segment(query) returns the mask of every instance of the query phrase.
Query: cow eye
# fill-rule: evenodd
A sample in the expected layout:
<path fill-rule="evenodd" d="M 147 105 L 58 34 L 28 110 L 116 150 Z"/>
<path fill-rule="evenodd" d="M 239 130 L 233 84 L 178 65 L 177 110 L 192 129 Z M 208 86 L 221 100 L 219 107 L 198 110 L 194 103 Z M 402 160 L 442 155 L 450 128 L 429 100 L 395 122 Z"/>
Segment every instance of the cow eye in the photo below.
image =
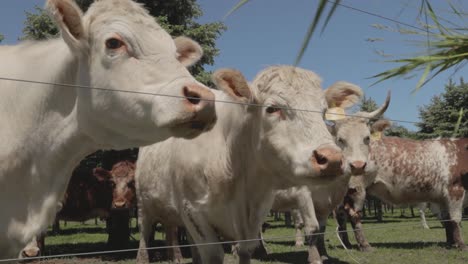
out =
<path fill-rule="evenodd" d="M 345 145 L 345 140 L 343 138 L 339 138 L 337 139 L 338 143 L 338 144 L 343 145 L 341 146 Z"/>
<path fill-rule="evenodd" d="M 367 136 L 363 139 L 364 144 L 368 145 L 370 142 L 370 138 L 371 137 Z"/>
<path fill-rule="evenodd" d="M 129 182 L 128 182 L 127 186 L 130 187 L 134 187 L 135 185 L 135 181 L 133 180 Z"/>
<path fill-rule="evenodd" d="M 270 106 L 266 108 L 266 112 L 269 114 L 275 113 L 281 110 L 280 109 L 280 108 L 274 106 Z"/>
<path fill-rule="evenodd" d="M 121 48 L 124 44 L 123 41 L 120 40 L 116 38 L 109 38 L 111 39 L 107 39 L 105 43 L 107 48 L 113 50 Z"/>

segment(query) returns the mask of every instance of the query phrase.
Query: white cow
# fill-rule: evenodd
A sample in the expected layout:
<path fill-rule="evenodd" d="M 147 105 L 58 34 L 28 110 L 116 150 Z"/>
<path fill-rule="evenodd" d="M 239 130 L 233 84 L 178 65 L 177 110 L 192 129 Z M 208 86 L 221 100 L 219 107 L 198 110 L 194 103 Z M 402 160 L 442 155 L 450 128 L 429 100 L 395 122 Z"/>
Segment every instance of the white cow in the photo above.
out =
<path fill-rule="evenodd" d="M 324 234 L 327 220 L 329 216 L 336 207 L 341 204 L 348 190 L 348 186 L 350 182 L 351 175 L 347 175 L 325 186 L 319 186 L 309 185 L 308 188 L 301 187 L 301 188 L 294 187 L 287 191 L 281 190 L 275 193 L 275 203 L 272 208 L 276 209 L 283 201 L 300 201 L 300 204 L 291 204 L 289 209 L 294 209 L 300 212 L 293 211 L 293 216 L 298 214 L 302 217 L 294 217 L 304 223 L 295 223 L 296 227 L 303 227 L 307 235 L 314 235 L 308 238 L 310 244 L 308 261 L 311 263 L 321 263 L 322 259 L 327 258 L 326 248 L 324 244 Z M 343 151 L 344 157 L 348 163 L 355 177 L 359 177 L 365 170 L 370 171 L 375 170 L 372 163 L 367 164 L 369 153 L 370 133 L 370 129 L 369 125 L 370 121 L 383 115 L 387 108 L 390 102 L 390 93 L 388 93 L 386 100 L 382 106 L 372 112 L 360 112 L 353 114 L 357 117 L 348 117 L 334 121 L 330 129 L 337 143 Z M 296 245 L 302 245 L 300 228 L 296 232 Z M 350 107 L 351 103 L 347 105 L 338 105 L 338 107 L 345 108 Z M 318 232 L 310 232 L 311 230 L 320 231 L 318 236 L 313 234 Z M 347 137 L 346 143 L 342 137 L 344 133 Z M 312 202 L 313 206 L 301 206 L 302 204 L 311 204 Z M 317 221 L 321 229 L 316 229 Z M 360 88 L 356 87 L 361 94 Z"/>
<path fill-rule="evenodd" d="M 0 118 L 2 125 L 0 132 L 0 207 L 2 211 L 0 218 L 0 258 L 15 256 L 30 239 L 44 229 L 54 218 L 58 202 L 64 194 L 73 168 L 85 156 L 99 149 L 119 149 L 145 145 L 164 140 L 171 136 L 192 138 L 211 127 L 215 120 L 214 103 L 202 99 L 213 100 L 213 94 L 191 76 L 185 67 L 194 63 L 202 54 L 200 46 L 187 38 L 172 39 L 140 5 L 128 0 L 97 0 L 84 15 L 72 0 L 47 0 L 47 7 L 61 31 L 61 38 L 39 42 L 31 41 L 12 46 L 0 46 L 0 77 L 37 81 L 43 84 L 1 79 L 0 84 Z M 78 86 L 92 86 L 100 89 L 83 89 Z M 150 94 L 166 94 L 174 97 L 155 96 Z M 47 83 L 67 84 L 69 86 L 53 85 Z M 129 92 L 116 92 L 122 90 Z"/>
<path fill-rule="evenodd" d="M 312 72 L 288 66 L 273 66 L 259 73 L 250 88 L 239 72 L 224 70 L 214 74 L 214 81 L 225 92 L 216 92 L 216 98 L 243 103 L 254 103 L 268 106 L 263 108 L 255 105 L 225 105 L 216 103 L 218 121 L 212 130 L 191 141 L 179 139 L 173 139 L 140 149 L 136 178 L 141 236 L 138 262 L 145 262 L 149 259 L 146 251 L 152 222 L 157 220 L 166 225 L 185 225 L 195 243 L 217 242 L 219 233 L 225 240 L 255 239 L 259 234 L 263 220 L 271 206 L 273 189 L 305 183 L 328 183 L 338 178 L 343 172 L 342 156 L 326 127 L 322 113 L 327 107 L 325 97 L 320 85 L 320 78 Z M 224 254 L 222 246 L 211 244 L 198 247 L 202 263 L 222 263 Z M 258 245 L 258 241 L 239 243 L 237 251 L 240 263 L 249 263 L 252 250 Z M 335 100 L 345 100 L 356 95 L 351 88 L 335 96 Z M 297 111 L 283 108 L 301 109 L 314 111 Z"/>

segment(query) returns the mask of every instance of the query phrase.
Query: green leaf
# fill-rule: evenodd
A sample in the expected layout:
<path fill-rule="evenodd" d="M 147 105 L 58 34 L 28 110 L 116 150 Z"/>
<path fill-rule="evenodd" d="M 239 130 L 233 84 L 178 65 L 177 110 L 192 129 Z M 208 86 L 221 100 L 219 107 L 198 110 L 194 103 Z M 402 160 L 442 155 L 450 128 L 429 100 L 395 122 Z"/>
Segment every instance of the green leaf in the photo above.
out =
<path fill-rule="evenodd" d="M 459 114 L 457 122 L 455 126 L 454 132 L 453 133 L 453 137 L 456 137 L 458 133 L 462 119 L 463 118 L 464 108 L 461 108 L 459 112 Z"/>
<path fill-rule="evenodd" d="M 417 84 L 415 89 L 412 92 L 412 94 L 416 93 L 422 86 L 425 82 L 426 79 L 432 68 L 432 66 L 429 62 L 426 67 L 423 74 L 419 80 Z"/>
<path fill-rule="evenodd" d="M 223 19 L 225 19 L 230 15 L 241 7 L 245 4 L 251 0 L 242 0 L 240 1 L 225 15 Z"/>

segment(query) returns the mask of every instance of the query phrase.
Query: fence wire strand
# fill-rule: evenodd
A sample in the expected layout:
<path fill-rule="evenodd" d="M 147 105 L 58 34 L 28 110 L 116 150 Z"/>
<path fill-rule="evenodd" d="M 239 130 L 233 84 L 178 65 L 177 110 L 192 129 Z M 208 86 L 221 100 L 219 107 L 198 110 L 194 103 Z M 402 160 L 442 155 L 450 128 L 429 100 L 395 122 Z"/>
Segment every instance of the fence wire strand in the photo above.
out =
<path fill-rule="evenodd" d="M 144 95 L 148 95 L 166 97 L 180 99 L 194 99 L 202 101 L 214 102 L 230 104 L 239 105 L 251 106 L 256 107 L 267 108 L 272 106 L 266 105 L 261 104 L 240 102 L 214 99 L 215 100 L 195 97 L 187 97 L 180 95 L 174 95 L 157 93 L 137 91 L 124 90 L 118 89 L 113 89 L 83 85 L 74 84 L 56 83 L 39 81 L 13 78 L 1 77 L 0 76 L 0 80 L 7 81 L 22 82 L 26 83 L 59 86 L 73 88 L 95 90 L 110 92 L 117 92 L 135 94 Z M 324 115 L 324 111 L 308 109 L 294 108 L 278 106 L 275 106 L 275 108 L 290 111 L 317 113 L 323 115 Z M 332 113 L 333 115 L 349 117 L 355 117 L 367 119 L 375 119 L 370 117 L 353 114 Z M 402 123 L 417 124 L 420 122 L 414 121 L 403 120 L 384 118 L 387 120 Z"/>
<path fill-rule="evenodd" d="M 170 246 L 161 246 L 141 248 L 143 250 L 159 250 L 175 248 L 183 248 L 230 244 L 261 241 L 261 240 L 268 241 L 273 241 L 283 239 L 293 239 L 299 237 L 304 237 L 304 238 L 329 234 L 336 234 L 348 232 L 353 232 L 359 230 L 365 231 L 368 230 L 393 229 L 397 229 L 403 227 L 414 226 L 421 225 L 420 220 L 416 222 L 399 224 L 392 226 L 381 226 L 357 229 L 341 230 L 337 230 L 321 232 L 306 235 L 296 236 L 298 235 L 278 236 L 263 238 L 256 238 L 239 240 L 223 241 L 190 244 Z M 6 262 L 30 260 L 40 260 L 61 258 L 70 257 L 75 257 L 97 255 L 102 255 L 118 253 L 134 252 L 140 250 L 140 248 L 132 248 L 130 249 L 111 250 L 103 251 L 89 252 L 77 253 L 63 254 L 44 256 L 25 258 L 19 258 L 1 259 L 0 263 Z M 453 221 L 449 219 L 447 220 L 430 220 L 426 222 L 446 222 Z M 468 220 L 468 218 L 461 218 L 461 221 Z"/>

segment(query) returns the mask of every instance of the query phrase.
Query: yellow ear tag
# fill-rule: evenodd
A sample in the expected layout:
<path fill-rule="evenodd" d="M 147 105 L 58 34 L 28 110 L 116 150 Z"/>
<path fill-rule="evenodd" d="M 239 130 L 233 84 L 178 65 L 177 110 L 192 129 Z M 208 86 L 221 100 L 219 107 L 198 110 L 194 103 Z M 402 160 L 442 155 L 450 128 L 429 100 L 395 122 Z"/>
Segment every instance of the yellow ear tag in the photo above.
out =
<path fill-rule="evenodd" d="M 380 140 L 382 137 L 382 133 L 381 131 L 378 131 L 371 133 L 371 137 L 370 135 L 371 140 L 376 141 Z"/>
<path fill-rule="evenodd" d="M 325 119 L 331 121 L 336 120 L 340 120 L 345 118 L 346 117 L 344 108 L 338 107 L 331 107 L 333 108 L 328 108 L 325 114 Z"/>

